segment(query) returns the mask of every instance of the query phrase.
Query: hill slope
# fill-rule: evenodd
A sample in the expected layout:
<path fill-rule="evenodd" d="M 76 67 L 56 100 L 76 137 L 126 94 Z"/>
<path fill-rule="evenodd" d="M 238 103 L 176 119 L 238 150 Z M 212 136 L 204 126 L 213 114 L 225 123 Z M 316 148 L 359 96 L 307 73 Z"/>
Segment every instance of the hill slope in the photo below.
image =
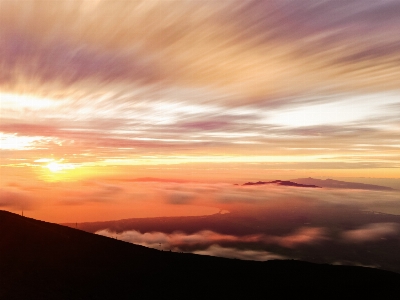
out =
<path fill-rule="evenodd" d="M 0 210 L 0 299 L 154 299 L 158 298 L 185 299 L 225 298 L 242 299 L 263 298 L 268 295 L 297 295 L 306 291 L 310 298 L 319 298 L 326 294 L 380 295 L 384 293 L 395 296 L 400 290 L 400 274 L 374 269 L 355 267 L 322 265 L 293 261 L 271 261 L 262 263 L 160 251 L 135 245 L 55 224 L 34 220 Z"/>

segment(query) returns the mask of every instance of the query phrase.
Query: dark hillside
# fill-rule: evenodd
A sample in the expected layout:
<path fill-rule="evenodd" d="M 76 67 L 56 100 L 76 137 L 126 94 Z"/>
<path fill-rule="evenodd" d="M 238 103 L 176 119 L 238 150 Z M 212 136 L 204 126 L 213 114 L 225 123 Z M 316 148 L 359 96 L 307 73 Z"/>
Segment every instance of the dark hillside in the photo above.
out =
<path fill-rule="evenodd" d="M 55 224 L 35 220 L 0 210 L 0 299 L 160 299 L 204 299 L 208 298 L 237 299 L 263 299 L 273 295 L 298 295 L 306 293 L 309 298 L 319 298 L 334 294 L 343 294 L 357 296 L 386 294 L 395 298 L 400 290 L 400 274 L 369 268 L 342 266 L 321 265 L 295 261 L 285 261 L 253 262 L 160 251 L 139 246 Z"/>

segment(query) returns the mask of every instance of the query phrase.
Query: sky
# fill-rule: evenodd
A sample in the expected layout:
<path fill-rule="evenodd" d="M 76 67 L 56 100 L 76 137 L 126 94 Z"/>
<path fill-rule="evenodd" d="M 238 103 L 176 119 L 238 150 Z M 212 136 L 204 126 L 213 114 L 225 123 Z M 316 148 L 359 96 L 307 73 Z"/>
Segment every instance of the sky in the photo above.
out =
<path fill-rule="evenodd" d="M 198 203 L 194 206 L 171 207 L 169 200 L 152 191 L 162 182 L 194 182 L 220 184 L 242 183 L 253 180 L 303 178 L 346 178 L 351 181 L 386 182 L 400 187 L 400 17 L 400 2 L 396 0 L 302 0 L 225 0 L 221 1 L 195 0 L 149 0 L 145 1 L 99 0 L 16 1 L 0 0 L 0 208 L 18 212 L 24 209 L 31 216 L 51 221 L 99 220 L 137 216 L 212 214 L 220 210 L 221 206 Z M 156 199 L 140 206 L 129 201 L 148 197 Z M 158 179 L 152 188 L 145 189 L 149 177 Z"/>

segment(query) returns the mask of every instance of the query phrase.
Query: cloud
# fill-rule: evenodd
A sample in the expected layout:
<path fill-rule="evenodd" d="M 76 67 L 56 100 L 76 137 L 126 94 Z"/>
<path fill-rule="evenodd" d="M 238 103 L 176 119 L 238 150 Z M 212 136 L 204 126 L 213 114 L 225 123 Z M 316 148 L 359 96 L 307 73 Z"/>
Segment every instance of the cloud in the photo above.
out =
<path fill-rule="evenodd" d="M 281 237 L 274 237 L 271 239 L 278 244 L 284 247 L 289 248 L 295 248 L 300 245 L 308 244 L 312 244 L 329 239 L 326 234 L 325 228 L 302 227 L 297 230 L 292 234 Z"/>
<path fill-rule="evenodd" d="M 68 43 L 64 38 L 47 36 L 45 41 L 35 41 L 31 36 L 17 35 L 10 33 L 1 35 L 0 50 L 3 60 L 0 61 L 4 68 L 1 75 L 2 82 L 15 80 L 13 77 L 15 71 L 22 68 L 19 72 L 23 72 L 24 76 L 28 77 L 30 76 L 44 82 L 54 81 L 58 79 L 67 85 L 71 85 L 79 81 L 83 81 L 92 78 L 106 82 L 135 78 L 149 81 L 156 78 L 158 74 L 156 66 L 150 64 L 147 57 L 135 57 L 136 55 L 131 48 L 129 56 L 112 52 L 102 51 L 93 47 Z M 29 68 L 20 65 L 25 63 L 30 63 Z"/>
<path fill-rule="evenodd" d="M 229 211 L 233 215 L 254 217 L 274 221 L 277 225 L 294 224 L 284 232 L 268 232 L 269 235 L 294 235 L 281 240 L 282 244 L 290 245 L 290 239 L 296 245 L 295 239 L 300 238 L 304 239 L 308 236 L 313 236 L 318 240 L 324 236 L 324 229 L 317 229 L 326 225 L 318 225 L 308 226 L 315 229 L 296 232 L 300 227 L 304 227 L 307 220 L 315 218 L 319 215 L 325 215 L 331 218 L 342 211 L 354 210 L 359 211 L 379 211 L 396 214 L 400 209 L 398 191 L 347 190 L 339 189 L 316 189 L 279 186 L 245 186 L 219 183 L 179 182 L 148 179 L 136 180 L 132 177 L 129 168 L 127 173 L 110 176 L 110 167 L 90 170 L 94 175 L 101 175 L 95 179 L 68 180 L 68 172 L 76 172 L 76 176 L 83 176 L 87 172 L 86 167 L 79 167 L 73 170 L 67 170 L 65 174 L 54 174 L 41 165 L 46 163 L 36 162 L 38 170 L 45 175 L 57 177 L 62 176 L 58 181 L 48 182 L 38 179 L 21 180 L 19 169 L 15 171 L 18 176 L 11 174 L 8 177 L 13 186 L 4 186 L 5 190 L 30 197 L 35 204 L 39 215 L 42 208 L 56 205 L 60 209 L 65 210 L 65 220 L 68 216 L 69 206 L 77 206 L 94 211 L 93 205 L 109 206 L 111 211 L 124 211 L 123 218 L 192 215 L 216 213 L 221 210 Z M 117 220 L 122 218 L 114 214 L 107 220 Z M 106 220 L 107 215 L 98 215 L 99 220 Z M 258 233 L 245 230 L 240 234 Z M 9 172 L 9 168 L 2 167 L 2 172 Z M 96 221 L 95 216 L 91 214 L 90 221 Z M 207 228 L 219 232 L 219 228 Z M 159 173 L 158 165 L 154 174 Z M 264 178 L 254 178 L 258 180 L 264 180 Z M 75 219 L 71 212 L 70 218 Z M 10 199 L 9 195 L 3 199 Z M 167 170 L 168 174 L 173 171 Z M 124 228 L 129 230 L 134 228 Z"/>
<path fill-rule="evenodd" d="M 389 34 L 385 39 L 377 40 L 377 36 L 384 28 L 391 32 L 399 22 L 394 12 L 399 10 L 399 4 L 395 1 L 383 1 L 379 2 L 359 0 L 347 1 L 325 1 L 317 3 L 313 1 L 304 1 L 300 4 L 295 1 L 253 1 L 249 2 L 237 11 L 238 16 L 246 19 L 248 24 L 254 24 L 253 33 L 267 37 L 263 42 L 268 42 L 272 39 L 297 41 L 311 38 L 303 44 L 307 50 L 315 52 L 325 50 L 336 44 L 345 43 L 349 46 L 348 50 L 364 49 L 370 46 L 381 45 L 386 42 L 389 46 L 394 38 Z M 372 42 L 356 45 L 355 40 L 363 39 L 356 33 L 371 32 Z M 380 51 L 375 51 L 374 55 L 391 56 L 391 46 L 386 49 L 382 47 Z M 340 55 L 341 51 L 335 51 L 335 56 Z M 285 18 L 288 22 L 282 22 Z"/>
<path fill-rule="evenodd" d="M 270 260 L 281 259 L 285 259 L 285 257 L 280 255 L 274 254 L 270 252 L 265 251 L 247 250 L 241 250 L 234 248 L 230 248 L 222 247 L 218 245 L 213 245 L 206 249 L 202 250 L 194 251 L 193 253 L 201 255 L 217 256 L 218 257 L 232 258 L 244 260 L 265 261 Z"/>
<path fill-rule="evenodd" d="M 178 232 L 170 234 L 159 232 L 151 232 L 141 233 L 135 230 L 125 231 L 121 233 L 115 233 L 108 230 L 102 230 L 95 233 L 97 234 L 112 237 L 117 237 L 118 239 L 133 243 L 155 248 L 159 248 L 160 243 L 166 248 L 178 247 L 188 245 L 198 245 L 222 242 L 237 242 L 242 238 L 231 235 L 225 235 L 206 230 L 191 234 L 180 233 Z"/>
<path fill-rule="evenodd" d="M 373 268 L 378 268 L 382 267 L 378 264 L 362 264 L 358 262 L 354 261 L 336 261 L 331 264 L 336 265 L 350 265 L 362 267 Z"/>
<path fill-rule="evenodd" d="M 188 235 L 181 233 L 166 234 L 161 232 L 141 233 L 137 231 L 126 231 L 118 234 L 107 230 L 103 230 L 95 233 L 97 234 L 145 246 L 158 249 L 169 250 L 180 252 L 182 247 L 192 246 L 211 245 L 205 249 L 201 250 L 196 250 L 190 251 L 191 253 L 229 258 L 234 258 L 246 260 L 250 260 L 263 261 L 277 259 L 285 259 L 284 256 L 271 253 L 267 251 L 249 250 L 244 250 L 231 247 L 223 247 L 215 243 L 250 242 L 262 241 L 265 237 L 261 236 L 245 237 L 239 237 L 219 234 L 211 231 L 203 231 L 193 234 Z"/>
<path fill-rule="evenodd" d="M 342 234 L 343 239 L 349 242 L 356 243 L 372 242 L 377 241 L 398 235 L 400 232 L 400 225 L 397 223 L 372 223 L 363 226 L 357 229 L 345 231 Z"/>
<path fill-rule="evenodd" d="M 379 78 L 380 69 L 386 69 L 386 87 L 394 87 L 398 66 L 399 41 L 396 30 L 400 24 L 395 14 L 399 7 L 396 1 L 377 1 L 366 0 L 340 1 L 332 0 L 316 3 L 310 0 L 304 1 L 253 0 L 249 1 L 231 0 L 220 2 L 211 1 L 161 2 L 135 1 L 123 4 L 106 1 L 60 1 L 49 6 L 38 0 L 33 0 L 31 5 L 23 7 L 10 1 L 2 0 L 1 25 L 1 64 L 4 65 L 2 79 L 4 86 L 18 84 L 18 78 L 32 76 L 40 86 L 53 81 L 90 90 L 90 84 L 130 83 L 138 81 L 147 84 L 168 84 L 172 82 L 180 86 L 190 82 L 193 86 L 208 85 L 231 92 L 230 102 L 251 101 L 263 101 L 269 97 L 317 88 L 322 85 L 348 89 L 354 84 L 364 87 L 370 84 L 381 90 L 385 88 Z M 350 84 L 345 82 L 350 78 L 355 80 Z M 359 68 L 365 72 L 354 72 Z"/>
<path fill-rule="evenodd" d="M 161 244 L 165 249 L 193 246 L 197 246 L 217 244 L 248 243 L 258 243 L 266 245 L 273 244 L 288 248 L 295 248 L 302 245 L 312 244 L 319 241 L 326 240 L 325 231 L 323 228 L 319 228 L 303 227 L 288 235 L 281 236 L 277 236 L 261 234 L 256 234 L 241 236 L 222 234 L 208 230 L 201 231 L 191 234 L 187 234 L 180 232 L 175 232 L 170 234 L 159 232 L 151 232 L 141 233 L 135 230 L 130 230 L 119 233 L 114 232 L 108 229 L 97 231 L 96 234 L 112 237 L 116 237 L 121 240 L 150 247 L 155 248 L 159 248 Z"/>
<path fill-rule="evenodd" d="M 168 156 L 183 153 L 188 156 L 231 155 L 243 159 L 259 155 L 286 162 L 288 156 L 301 160 L 308 155 L 311 162 L 306 168 L 313 168 L 317 164 L 322 168 L 339 165 L 343 168 L 389 168 L 392 162 L 385 153 L 396 153 L 392 146 L 400 139 L 397 132 L 398 114 L 390 109 L 376 109 L 381 103 L 398 102 L 399 54 L 400 41 L 397 32 L 399 21 L 395 14 L 400 5 L 395 1 L 354 0 L 350 1 L 278 1 L 255 0 L 199 1 L 136 1 L 126 2 L 61 0 L 50 4 L 37 0 L 30 1 L 30 5 L 21 5 L 14 1 L 2 0 L 0 16 L 0 83 L 2 102 L 0 130 L 25 139 L 32 136 L 45 137 L 31 145 L 42 153 L 64 155 L 70 160 L 112 164 L 112 159 L 136 160 L 139 155 Z M 368 151 L 376 153 L 375 157 L 358 156 L 352 165 L 339 164 L 331 152 L 343 159 L 361 151 L 359 144 L 370 144 Z M 315 155 L 332 161 L 325 165 Z M 28 152 L 37 159 L 40 152 Z M 91 157 L 79 154 L 97 153 Z M 9 102 L 6 95 L 13 95 Z"/>
<path fill-rule="evenodd" d="M 9 208 L 19 210 L 30 210 L 35 208 L 34 202 L 32 197 L 28 193 L 20 191 L 16 191 L 8 189 L 1 188 L 0 191 L 0 207 L 7 208 Z"/>

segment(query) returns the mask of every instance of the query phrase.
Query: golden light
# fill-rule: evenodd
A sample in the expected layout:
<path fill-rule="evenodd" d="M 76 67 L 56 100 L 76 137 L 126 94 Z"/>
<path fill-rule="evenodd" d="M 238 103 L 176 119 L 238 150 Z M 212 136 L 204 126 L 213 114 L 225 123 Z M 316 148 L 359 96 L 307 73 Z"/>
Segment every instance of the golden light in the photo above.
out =
<path fill-rule="evenodd" d="M 65 182 L 74 181 L 78 181 L 87 178 L 92 177 L 96 174 L 98 174 L 98 170 L 92 168 L 92 167 L 77 163 L 62 163 L 62 159 L 58 161 L 50 159 L 40 159 L 39 162 L 45 162 L 46 164 L 42 165 L 38 174 L 38 177 L 42 180 L 49 182 L 58 182 L 62 181 Z"/>
<path fill-rule="evenodd" d="M 55 162 L 51 162 L 53 163 L 50 163 L 46 166 L 50 171 L 55 173 L 60 171 L 64 169 L 62 165 Z"/>
<path fill-rule="evenodd" d="M 64 170 L 68 170 L 75 169 L 75 167 L 73 164 L 67 163 L 59 163 L 55 161 L 52 161 L 46 165 L 45 168 L 46 168 L 51 171 L 51 172 L 56 173 L 60 172 Z"/>

